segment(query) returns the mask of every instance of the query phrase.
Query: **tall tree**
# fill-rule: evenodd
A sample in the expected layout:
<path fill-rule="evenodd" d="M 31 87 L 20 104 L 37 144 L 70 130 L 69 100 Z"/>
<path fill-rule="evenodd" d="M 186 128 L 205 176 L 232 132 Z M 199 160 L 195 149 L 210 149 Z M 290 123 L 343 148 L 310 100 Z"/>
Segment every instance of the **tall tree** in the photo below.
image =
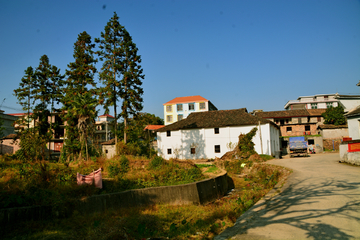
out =
<path fill-rule="evenodd" d="M 94 131 L 94 126 L 95 116 L 97 112 L 96 107 L 98 104 L 97 98 L 93 98 L 92 93 L 88 92 L 82 95 L 78 94 L 74 98 L 71 111 L 72 115 L 73 116 L 77 117 L 77 127 L 80 132 L 80 137 L 81 149 L 80 153 L 82 153 L 85 144 L 86 155 L 86 159 L 88 159 L 88 138 Z"/>
<path fill-rule="evenodd" d="M 49 124 L 49 118 L 54 110 L 54 102 L 59 102 L 61 94 L 61 90 L 60 89 L 63 84 L 63 80 L 64 76 L 60 74 L 60 69 L 50 64 L 49 59 L 47 55 L 43 55 L 40 59 L 39 65 L 36 69 L 35 74 L 34 92 L 34 96 L 36 103 L 34 110 L 34 118 L 38 119 L 39 131 L 40 135 L 48 134 L 52 127 L 51 120 Z"/>
<path fill-rule="evenodd" d="M 78 38 L 74 45 L 74 52 L 73 56 L 75 60 L 74 62 L 68 64 L 68 70 L 66 70 L 66 74 L 67 78 L 65 82 L 65 86 L 63 90 L 64 97 L 62 98 L 64 119 L 66 122 L 66 138 L 65 147 L 73 156 L 81 151 L 80 135 L 77 127 L 78 123 L 78 116 L 71 110 L 78 95 L 82 96 L 90 93 L 92 96 L 95 92 L 96 83 L 94 80 L 94 75 L 96 71 L 95 63 L 98 61 L 94 57 L 93 49 L 96 45 L 91 42 L 91 36 L 84 31 L 78 35 Z M 91 116 L 89 117 L 93 118 L 96 116 Z"/>
<path fill-rule="evenodd" d="M 31 127 L 30 126 L 30 113 L 33 109 L 33 105 L 35 101 L 34 93 L 35 77 L 34 69 L 30 66 L 25 70 L 25 74 L 21 81 L 19 85 L 19 88 L 14 90 L 14 94 L 17 98 L 19 103 L 22 107 L 25 112 L 27 112 L 27 116 L 22 119 L 19 120 L 24 121 L 19 124 L 23 124 L 26 119 L 27 123 L 27 128 Z"/>
<path fill-rule="evenodd" d="M 105 27 L 105 31 L 101 33 L 101 39 L 95 39 L 99 44 L 100 49 L 97 53 L 102 61 L 104 60 L 100 73 L 100 79 L 103 83 L 103 87 L 99 88 L 99 97 L 100 103 L 104 105 L 105 111 L 107 114 L 109 111 L 109 106 L 114 106 L 115 124 L 115 129 L 117 129 L 117 121 L 119 117 L 123 117 L 125 129 L 124 134 L 124 144 L 127 140 L 126 134 L 127 132 L 127 122 L 130 115 L 134 115 L 142 110 L 142 100 L 143 89 L 141 88 L 142 82 L 141 80 L 144 79 L 143 71 L 140 65 L 141 61 L 141 57 L 137 53 L 138 49 L 124 26 L 120 25 L 119 18 L 115 11 L 114 14 Z M 122 98 L 121 113 L 117 115 L 117 99 Z M 117 144 L 117 137 L 115 134 L 115 141 Z"/>

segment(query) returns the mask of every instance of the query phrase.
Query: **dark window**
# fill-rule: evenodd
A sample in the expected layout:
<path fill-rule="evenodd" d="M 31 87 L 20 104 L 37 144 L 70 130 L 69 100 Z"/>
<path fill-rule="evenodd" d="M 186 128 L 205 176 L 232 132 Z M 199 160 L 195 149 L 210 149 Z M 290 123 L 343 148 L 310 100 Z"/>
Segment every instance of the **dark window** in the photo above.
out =
<path fill-rule="evenodd" d="M 280 125 L 284 125 L 284 120 L 280 120 Z"/>
<path fill-rule="evenodd" d="M 284 141 L 286 140 L 282 141 L 282 148 L 287 148 L 288 145 L 288 141 Z"/>
<path fill-rule="evenodd" d="M 105 153 L 108 153 L 108 150 L 105 150 Z"/>
<path fill-rule="evenodd" d="M 193 103 L 189 103 L 188 107 L 189 105 L 189 110 L 195 110 L 195 104 Z"/>
<path fill-rule="evenodd" d="M 196 153 L 195 148 L 191 148 L 191 154 L 195 154 Z"/>
<path fill-rule="evenodd" d="M 292 130 L 292 127 L 286 127 L 286 131 L 289 132 L 293 131 Z"/>
<path fill-rule="evenodd" d="M 299 119 L 298 117 L 298 123 L 301 123 L 302 122 L 300 117 Z"/>
<path fill-rule="evenodd" d="M 167 131 L 167 135 L 168 137 L 171 136 L 171 131 Z"/>
<path fill-rule="evenodd" d="M 219 134 L 219 128 L 214 128 L 214 132 L 215 134 Z"/>
<path fill-rule="evenodd" d="M 178 117 L 178 121 L 182 120 L 183 119 L 183 115 L 181 114 L 180 114 L 176 117 Z"/>
<path fill-rule="evenodd" d="M 321 117 L 317 117 L 317 121 L 320 122 L 321 122 Z"/>
<path fill-rule="evenodd" d="M 220 145 L 215 145 L 215 153 L 220 153 Z"/>
<path fill-rule="evenodd" d="M 171 148 L 169 149 L 167 149 L 167 153 L 170 154 L 172 154 L 172 152 Z"/>
<path fill-rule="evenodd" d="M 308 139 L 308 144 L 310 145 L 314 145 L 314 139 Z"/>
<path fill-rule="evenodd" d="M 305 131 L 310 131 L 310 126 L 305 126 Z"/>

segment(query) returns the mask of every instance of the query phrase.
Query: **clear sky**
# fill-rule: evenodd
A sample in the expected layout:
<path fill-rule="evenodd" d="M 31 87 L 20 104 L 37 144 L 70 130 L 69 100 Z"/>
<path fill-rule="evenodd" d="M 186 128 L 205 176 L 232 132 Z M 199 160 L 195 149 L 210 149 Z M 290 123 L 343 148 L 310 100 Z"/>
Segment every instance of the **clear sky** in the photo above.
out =
<path fill-rule="evenodd" d="M 145 76 L 143 83 L 144 112 L 152 113 L 163 118 L 163 104 L 176 97 L 199 95 L 209 100 L 220 110 L 241 108 L 245 107 L 250 111 L 255 109 L 272 110 L 282 110 L 287 101 L 296 99 L 300 96 L 337 93 L 346 94 L 359 94 L 360 88 L 356 86 L 360 79 L 360 1 L 356 0 L 238 0 L 234 1 L 206 0 L 152 0 L 80 1 L 18 0 L 8 1 L 0 0 L 0 103 L 5 113 L 22 112 L 13 93 L 18 86 L 26 68 L 30 66 L 36 68 L 42 55 L 47 54 L 51 64 L 57 66 L 64 75 L 68 63 L 73 61 L 73 46 L 79 33 L 86 31 L 94 38 L 99 36 L 115 10 L 120 18 L 120 23 L 127 29 L 139 49 Z"/>

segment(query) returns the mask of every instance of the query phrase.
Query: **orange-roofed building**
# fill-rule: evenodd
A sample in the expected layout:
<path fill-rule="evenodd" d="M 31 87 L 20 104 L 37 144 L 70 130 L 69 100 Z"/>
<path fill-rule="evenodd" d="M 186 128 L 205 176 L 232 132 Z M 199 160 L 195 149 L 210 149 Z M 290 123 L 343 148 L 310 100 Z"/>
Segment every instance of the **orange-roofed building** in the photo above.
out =
<path fill-rule="evenodd" d="M 173 99 L 163 104 L 164 106 L 164 119 L 165 125 L 167 125 L 181 120 L 186 118 L 190 113 L 195 112 L 200 112 L 217 110 L 217 108 L 208 100 L 198 95 L 197 96 L 193 96 L 179 97 Z"/>

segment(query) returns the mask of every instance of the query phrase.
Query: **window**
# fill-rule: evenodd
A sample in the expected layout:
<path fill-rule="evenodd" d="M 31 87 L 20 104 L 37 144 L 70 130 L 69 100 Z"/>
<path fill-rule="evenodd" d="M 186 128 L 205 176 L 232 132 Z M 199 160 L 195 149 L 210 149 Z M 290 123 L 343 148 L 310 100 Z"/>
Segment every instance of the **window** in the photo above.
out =
<path fill-rule="evenodd" d="M 172 105 L 167 105 L 166 108 L 166 112 L 172 112 Z"/>
<path fill-rule="evenodd" d="M 167 131 L 167 137 L 170 137 L 171 135 L 171 131 Z"/>
<path fill-rule="evenodd" d="M 167 153 L 170 154 L 172 154 L 172 149 L 170 147 L 168 150 L 167 148 Z"/>
<path fill-rule="evenodd" d="M 328 96 L 324 96 L 324 100 L 328 100 Z"/>
<path fill-rule="evenodd" d="M 302 123 L 302 122 L 301 118 L 298 118 L 298 123 Z"/>
<path fill-rule="evenodd" d="M 316 101 L 317 99 L 317 97 L 315 95 L 313 98 L 313 101 Z"/>
<path fill-rule="evenodd" d="M 293 131 L 292 130 L 292 127 L 286 127 L 286 131 L 289 132 Z"/>
<path fill-rule="evenodd" d="M 314 139 L 308 139 L 308 145 L 314 145 Z"/>
<path fill-rule="evenodd" d="M 177 111 L 183 111 L 183 105 L 181 104 L 177 104 Z"/>
<path fill-rule="evenodd" d="M 317 117 L 317 122 L 321 122 L 321 117 Z"/>
<path fill-rule="evenodd" d="M 305 126 L 305 131 L 310 131 L 310 126 L 308 125 L 309 126 Z"/>
<path fill-rule="evenodd" d="M 219 134 L 219 128 L 214 128 L 214 132 L 215 134 Z"/>
<path fill-rule="evenodd" d="M 167 122 L 172 122 L 173 120 L 172 119 L 172 115 L 168 115 L 167 118 Z"/>
<path fill-rule="evenodd" d="M 284 125 L 284 120 L 280 120 L 280 125 Z"/>
<path fill-rule="evenodd" d="M 191 148 L 191 154 L 195 154 L 196 153 L 195 148 Z"/>
<path fill-rule="evenodd" d="M 200 110 L 205 110 L 205 102 L 201 102 L 200 104 L 199 102 L 199 106 Z"/>
<path fill-rule="evenodd" d="M 317 103 L 312 103 L 311 105 L 311 109 L 317 109 Z"/>
<path fill-rule="evenodd" d="M 189 103 L 188 107 L 189 105 L 189 112 L 191 109 L 191 111 L 195 110 L 195 104 L 193 103 Z"/>
<path fill-rule="evenodd" d="M 329 108 L 333 107 L 333 103 L 332 102 L 328 102 L 327 104 L 326 102 L 326 107 Z"/>
<path fill-rule="evenodd" d="M 108 150 L 105 150 L 106 155 L 108 152 Z"/>
<path fill-rule="evenodd" d="M 220 153 L 220 145 L 215 145 L 215 153 Z"/>
<path fill-rule="evenodd" d="M 179 121 L 183 119 L 183 115 L 181 114 L 180 113 L 177 117 L 178 122 Z"/>

